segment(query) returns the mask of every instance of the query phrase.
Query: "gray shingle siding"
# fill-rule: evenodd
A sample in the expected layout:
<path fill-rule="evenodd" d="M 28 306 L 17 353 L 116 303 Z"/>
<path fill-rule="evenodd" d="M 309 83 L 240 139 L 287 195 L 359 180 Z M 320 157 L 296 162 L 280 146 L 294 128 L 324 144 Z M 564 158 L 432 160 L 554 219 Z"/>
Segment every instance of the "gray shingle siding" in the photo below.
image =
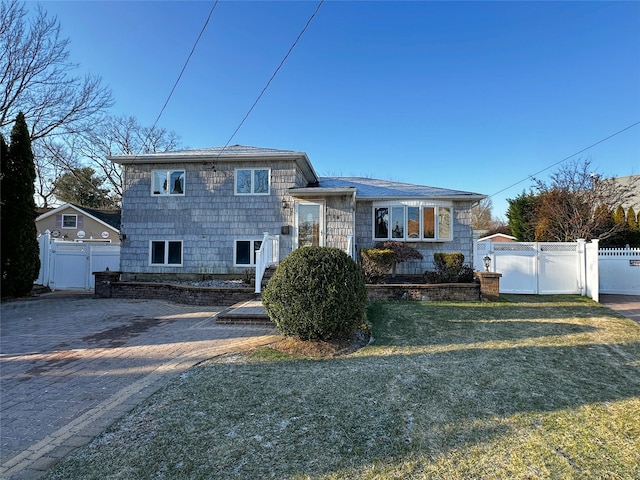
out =
<path fill-rule="evenodd" d="M 399 266 L 399 273 L 420 274 L 433 267 L 433 252 L 463 252 L 467 264 L 472 264 L 472 232 L 469 222 L 469 207 L 484 196 L 475 193 L 365 178 L 317 177 L 305 153 L 240 146 L 233 146 L 225 149 L 208 149 L 137 156 L 112 157 L 113 162 L 122 164 L 124 175 L 124 187 L 121 231 L 126 237 L 121 250 L 121 270 L 127 274 L 167 274 L 238 275 L 245 272 L 250 266 L 235 266 L 234 249 L 237 240 L 260 240 L 265 232 L 280 235 L 280 259 L 284 258 L 293 250 L 295 235 L 295 197 L 300 201 L 318 202 L 324 205 L 324 245 L 347 250 L 349 235 L 353 234 L 356 248 L 373 247 L 373 202 L 415 202 L 453 206 L 453 240 L 446 242 L 409 242 L 425 256 L 423 261 L 406 262 Z M 266 195 L 235 195 L 235 170 L 240 168 L 253 169 L 270 169 L 270 193 Z M 185 170 L 184 195 L 151 195 L 151 174 L 152 170 Z M 150 244 L 151 240 L 183 242 L 182 266 L 150 265 Z M 281 227 L 290 226 L 289 233 L 281 234 Z M 283 208 L 282 199 L 287 200 L 287 208 Z M 354 206 L 354 191 L 358 199 Z"/>
<path fill-rule="evenodd" d="M 326 245 L 344 250 L 348 248 L 348 235 L 353 234 L 354 220 L 354 216 L 352 196 L 340 196 L 338 197 L 328 197 L 326 204 L 325 220 L 326 224 Z"/>
<path fill-rule="evenodd" d="M 453 201 L 453 208 L 453 237 L 451 241 L 435 242 L 404 242 L 417 249 L 424 256 L 423 260 L 413 260 L 399 264 L 397 270 L 398 274 L 418 275 L 434 268 L 433 254 L 439 252 L 445 253 L 460 252 L 465 256 L 465 263 L 473 266 L 473 233 L 470 224 L 470 216 L 469 211 L 473 202 Z M 373 237 L 373 201 L 358 201 L 356 211 L 356 248 L 372 248 L 377 242 Z"/>
<path fill-rule="evenodd" d="M 284 195 L 292 206 L 293 202 L 288 196 L 288 188 L 295 186 L 304 186 L 304 178 L 293 161 L 279 162 L 270 159 L 263 164 L 238 162 L 233 164 L 215 164 L 214 170 L 211 163 L 161 164 L 124 165 L 125 175 L 125 185 L 123 199 L 123 231 L 127 236 L 121 255 L 121 270 L 130 273 L 186 273 L 209 274 L 240 274 L 248 267 L 234 267 L 234 245 L 236 240 L 252 240 L 262 238 L 263 233 L 280 234 L 281 225 L 293 223 L 292 208 L 284 211 L 281 207 Z M 269 168 L 271 172 L 270 195 L 234 195 L 234 173 L 236 168 Z M 185 195 L 151 196 L 151 170 L 185 170 Z M 183 266 L 158 266 L 149 264 L 150 240 L 183 240 Z M 292 250 L 291 235 L 282 235 L 280 241 L 280 252 L 282 258 Z"/>

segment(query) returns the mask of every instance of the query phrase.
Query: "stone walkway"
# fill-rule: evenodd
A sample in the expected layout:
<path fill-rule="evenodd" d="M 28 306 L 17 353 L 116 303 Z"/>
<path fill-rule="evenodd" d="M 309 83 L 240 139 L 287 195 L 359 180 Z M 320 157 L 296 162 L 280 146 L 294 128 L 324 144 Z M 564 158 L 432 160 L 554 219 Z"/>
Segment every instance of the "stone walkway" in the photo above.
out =
<path fill-rule="evenodd" d="M 280 339 L 272 325 L 219 325 L 215 318 L 225 307 L 190 306 L 155 300 L 98 299 L 89 294 L 68 294 L 57 292 L 32 299 L 2 303 L 0 322 L 0 479 L 37 479 L 69 452 L 85 444 L 180 373 L 203 360 L 222 354 L 249 349 Z"/>
<path fill-rule="evenodd" d="M 599 300 L 600 303 L 622 315 L 633 320 L 640 323 L 640 295 L 630 295 L 608 294 L 601 294 Z"/>

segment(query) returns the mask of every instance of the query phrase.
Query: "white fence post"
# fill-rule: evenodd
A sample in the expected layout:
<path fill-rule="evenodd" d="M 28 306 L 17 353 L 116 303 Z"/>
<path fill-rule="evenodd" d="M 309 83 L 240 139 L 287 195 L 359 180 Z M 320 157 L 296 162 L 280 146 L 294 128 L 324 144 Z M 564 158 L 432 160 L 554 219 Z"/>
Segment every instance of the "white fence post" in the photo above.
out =
<path fill-rule="evenodd" d="M 585 245 L 586 254 L 585 257 L 586 262 L 585 265 L 586 295 L 598 303 L 599 299 L 599 250 L 598 246 L 599 240 L 596 239 Z"/>
<path fill-rule="evenodd" d="M 38 238 L 40 261 L 40 267 L 38 277 L 35 282 L 35 284 L 46 286 L 49 286 L 50 274 L 51 241 L 51 232 L 47 230 Z"/>
<path fill-rule="evenodd" d="M 577 279 L 578 287 L 581 297 L 586 295 L 587 282 L 586 273 L 586 251 L 585 247 L 586 241 L 585 239 L 577 239 L 577 247 L 576 251 L 577 255 L 576 261 L 577 265 Z"/>

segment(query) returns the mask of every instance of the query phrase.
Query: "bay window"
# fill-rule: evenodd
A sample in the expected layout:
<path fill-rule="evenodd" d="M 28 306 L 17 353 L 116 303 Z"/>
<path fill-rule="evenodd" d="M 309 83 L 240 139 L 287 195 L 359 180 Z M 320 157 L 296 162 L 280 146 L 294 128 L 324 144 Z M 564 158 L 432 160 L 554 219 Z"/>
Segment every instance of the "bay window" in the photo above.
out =
<path fill-rule="evenodd" d="M 413 241 L 447 241 L 452 239 L 453 226 L 452 221 L 452 207 L 446 206 L 388 204 L 373 207 L 373 234 L 374 240 Z"/>

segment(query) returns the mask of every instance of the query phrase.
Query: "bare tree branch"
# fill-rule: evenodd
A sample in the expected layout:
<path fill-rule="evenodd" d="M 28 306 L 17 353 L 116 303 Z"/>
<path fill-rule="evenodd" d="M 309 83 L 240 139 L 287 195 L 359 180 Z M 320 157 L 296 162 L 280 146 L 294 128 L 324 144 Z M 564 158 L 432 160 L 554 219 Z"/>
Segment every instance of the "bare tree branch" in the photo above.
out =
<path fill-rule="evenodd" d="M 110 90 L 102 85 L 99 77 L 88 75 L 83 78 L 73 75 L 78 66 L 69 61 L 69 39 L 61 37 L 60 26 L 56 18 L 50 18 L 40 5 L 33 21 L 28 24 L 26 20 L 27 12 L 24 5 L 16 0 L 2 0 L 0 4 L 0 17 L 2 21 L 0 29 L 0 130 L 6 129 L 21 110 L 31 128 L 30 135 L 32 141 L 51 134 L 76 133 L 85 129 L 90 119 L 100 115 L 106 109 L 114 104 Z"/>

